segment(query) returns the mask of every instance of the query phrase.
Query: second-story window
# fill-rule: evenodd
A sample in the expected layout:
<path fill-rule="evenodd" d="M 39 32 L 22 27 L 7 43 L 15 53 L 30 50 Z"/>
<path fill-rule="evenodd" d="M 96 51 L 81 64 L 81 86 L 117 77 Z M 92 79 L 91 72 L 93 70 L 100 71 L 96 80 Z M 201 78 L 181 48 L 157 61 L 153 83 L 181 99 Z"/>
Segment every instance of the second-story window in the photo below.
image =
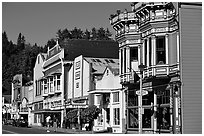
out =
<path fill-rule="evenodd" d="M 120 69 L 122 75 L 123 73 L 123 50 L 121 48 L 120 53 Z"/>
<path fill-rule="evenodd" d="M 53 92 L 54 91 L 53 84 L 53 77 L 50 77 L 50 92 Z"/>
<path fill-rule="evenodd" d="M 113 95 L 113 102 L 119 102 L 119 92 L 114 92 Z"/>
<path fill-rule="evenodd" d="M 156 62 L 157 66 L 159 64 L 166 64 L 166 57 L 165 52 L 166 54 L 165 47 L 165 36 L 160 36 L 156 38 Z"/>
<path fill-rule="evenodd" d="M 47 94 L 48 93 L 47 86 L 47 80 L 44 80 L 44 94 Z"/>
<path fill-rule="evenodd" d="M 57 75 L 57 80 L 56 78 L 57 82 L 56 80 L 57 84 L 57 90 L 60 90 L 60 75 Z"/>
<path fill-rule="evenodd" d="M 134 48 L 130 48 L 130 60 L 133 61 L 138 61 L 138 47 L 132 47 Z"/>

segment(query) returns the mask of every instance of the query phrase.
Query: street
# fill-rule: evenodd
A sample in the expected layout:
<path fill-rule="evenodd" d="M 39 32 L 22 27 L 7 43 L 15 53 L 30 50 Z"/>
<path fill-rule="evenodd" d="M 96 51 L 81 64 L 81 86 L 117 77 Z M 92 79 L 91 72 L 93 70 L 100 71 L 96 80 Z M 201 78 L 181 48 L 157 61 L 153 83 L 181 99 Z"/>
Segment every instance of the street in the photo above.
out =
<path fill-rule="evenodd" d="M 33 127 L 28 127 L 30 128 L 24 127 L 16 127 L 9 125 L 2 125 L 2 134 L 53 134 L 59 133 L 63 134 L 63 132 L 55 132 L 51 130 L 49 133 L 47 133 L 45 129 L 40 129 Z"/>

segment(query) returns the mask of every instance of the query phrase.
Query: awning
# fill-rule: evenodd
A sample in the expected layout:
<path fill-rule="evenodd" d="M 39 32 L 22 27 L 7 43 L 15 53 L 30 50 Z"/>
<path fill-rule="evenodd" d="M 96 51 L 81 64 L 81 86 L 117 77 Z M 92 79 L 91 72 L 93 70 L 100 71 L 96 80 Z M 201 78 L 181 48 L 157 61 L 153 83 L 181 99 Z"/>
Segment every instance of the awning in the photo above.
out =
<path fill-rule="evenodd" d="M 97 90 L 92 90 L 87 93 L 94 94 L 100 94 L 107 93 L 111 93 L 111 89 L 95 89 Z"/>
<path fill-rule="evenodd" d="M 45 109 L 43 110 L 34 111 L 34 110 L 31 112 L 36 113 L 60 113 L 62 111 L 60 110 L 56 110 Z"/>

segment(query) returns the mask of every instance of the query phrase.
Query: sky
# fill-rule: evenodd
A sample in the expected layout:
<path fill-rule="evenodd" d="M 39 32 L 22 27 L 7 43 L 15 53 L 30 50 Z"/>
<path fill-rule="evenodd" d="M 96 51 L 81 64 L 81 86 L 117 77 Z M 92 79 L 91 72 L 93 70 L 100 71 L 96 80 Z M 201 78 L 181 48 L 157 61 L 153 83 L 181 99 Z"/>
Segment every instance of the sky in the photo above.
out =
<path fill-rule="evenodd" d="M 47 42 L 49 40 L 56 37 L 56 34 L 59 29 L 64 30 L 66 27 L 68 30 L 72 30 L 75 27 L 82 29 L 84 32 L 86 28 L 90 31 L 93 27 L 98 28 L 102 27 L 106 29 L 107 27 L 114 35 L 115 33 L 111 26 L 109 22 L 109 18 L 111 14 L 115 14 L 119 8 L 122 12 L 126 9 L 131 10 L 131 5 L 130 7 L 131 2 L 2 2 L 2 32 L 6 32 L 9 40 L 11 40 L 16 44 L 19 33 L 25 36 L 26 41 L 32 45 L 36 43 L 40 46 L 44 46 Z"/>

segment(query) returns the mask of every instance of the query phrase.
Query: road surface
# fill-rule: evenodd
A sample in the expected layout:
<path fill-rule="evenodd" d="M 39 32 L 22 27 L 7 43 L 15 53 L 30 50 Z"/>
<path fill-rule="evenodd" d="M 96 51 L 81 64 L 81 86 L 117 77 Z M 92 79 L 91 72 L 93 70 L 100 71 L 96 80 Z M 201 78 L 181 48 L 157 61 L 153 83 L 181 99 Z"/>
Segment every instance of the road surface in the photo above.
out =
<path fill-rule="evenodd" d="M 59 133 L 63 134 L 63 132 L 59 132 L 49 131 L 51 132 L 47 133 L 46 130 L 42 129 L 40 129 L 32 127 L 26 128 L 28 127 L 16 127 L 9 125 L 2 125 L 2 134 L 53 134 Z"/>

